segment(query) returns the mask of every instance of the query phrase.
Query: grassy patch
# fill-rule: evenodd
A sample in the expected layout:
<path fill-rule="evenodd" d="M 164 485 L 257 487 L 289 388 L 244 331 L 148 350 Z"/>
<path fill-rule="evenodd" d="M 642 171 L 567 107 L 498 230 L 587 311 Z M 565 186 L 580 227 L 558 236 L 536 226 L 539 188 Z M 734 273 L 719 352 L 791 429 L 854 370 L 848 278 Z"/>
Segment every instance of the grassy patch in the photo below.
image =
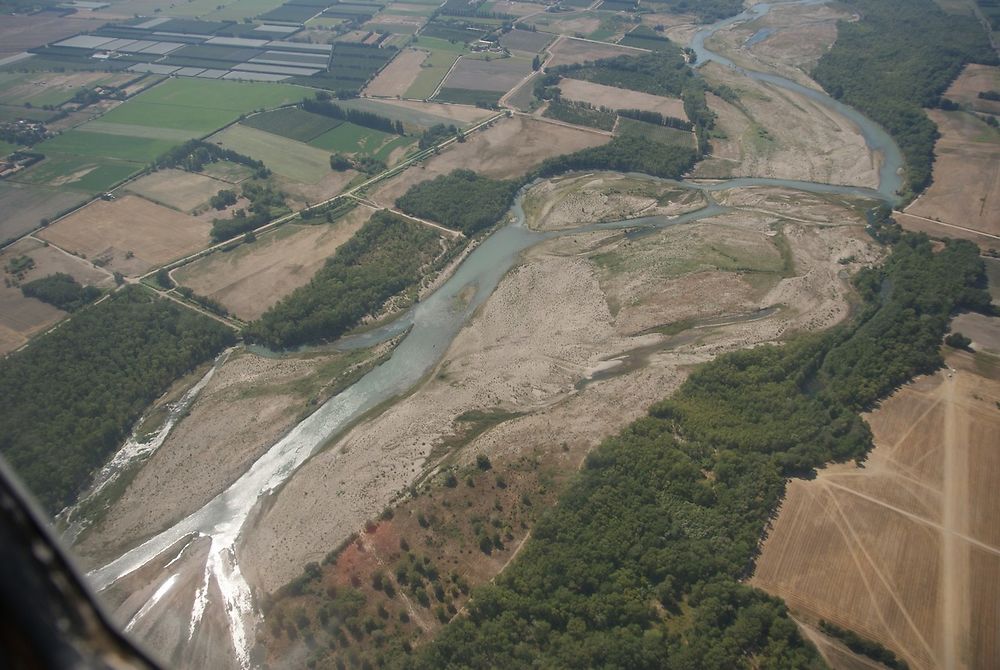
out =
<path fill-rule="evenodd" d="M 84 156 L 68 155 L 51 155 L 45 160 L 25 172 L 18 175 L 16 181 L 31 184 L 43 184 L 61 186 L 90 193 L 97 193 L 105 191 L 115 184 L 138 172 L 143 166 L 137 163 L 99 159 Z"/>
<path fill-rule="evenodd" d="M 278 174 L 293 180 L 306 183 L 315 183 L 330 172 L 329 153 L 308 145 L 273 134 L 238 124 L 212 137 L 211 141 L 220 142 L 224 147 L 249 156 L 264 162 L 266 166 Z"/>
<path fill-rule="evenodd" d="M 349 123 L 344 123 L 309 141 L 309 145 L 326 151 L 351 154 L 371 154 L 375 152 L 384 144 L 398 136 Z"/>
<path fill-rule="evenodd" d="M 298 108 L 285 108 L 254 115 L 242 121 L 242 124 L 291 139 L 307 143 L 317 137 L 339 126 L 343 122 L 324 116 L 308 112 Z"/>
<path fill-rule="evenodd" d="M 651 124 L 633 119 L 620 117 L 617 132 L 622 135 L 632 135 L 645 138 L 650 138 L 663 144 L 690 147 L 695 146 L 695 140 L 692 132 L 670 127 Z"/>
<path fill-rule="evenodd" d="M 59 154 L 77 157 L 117 159 L 142 164 L 146 164 L 180 143 L 175 141 L 96 133 L 78 130 L 70 130 L 44 142 L 36 146 L 36 150 L 44 154 Z"/>

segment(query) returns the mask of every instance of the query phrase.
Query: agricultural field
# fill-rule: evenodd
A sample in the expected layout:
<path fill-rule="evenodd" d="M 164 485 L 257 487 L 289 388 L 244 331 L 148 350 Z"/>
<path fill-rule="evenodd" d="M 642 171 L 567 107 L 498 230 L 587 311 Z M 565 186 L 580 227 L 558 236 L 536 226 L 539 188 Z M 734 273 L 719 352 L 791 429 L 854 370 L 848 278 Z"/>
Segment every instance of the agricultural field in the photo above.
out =
<path fill-rule="evenodd" d="M 330 173 L 329 152 L 321 150 L 312 146 L 240 124 L 236 124 L 212 136 L 209 140 L 223 147 L 262 161 L 275 173 L 296 182 L 315 183 Z"/>
<path fill-rule="evenodd" d="M 904 211 L 908 213 L 995 235 L 1000 235 L 1000 151 L 1000 131 L 987 125 L 975 115 L 965 112 L 947 112 L 939 110 L 927 110 L 930 116 L 937 126 L 941 135 L 935 146 L 936 159 L 933 170 L 933 181 L 930 187 Z"/>
<path fill-rule="evenodd" d="M 339 120 L 305 111 L 299 108 L 283 108 L 274 111 L 255 114 L 241 121 L 242 125 L 247 126 L 294 140 L 306 143 L 341 124 Z"/>
<path fill-rule="evenodd" d="M 47 155 L 46 159 L 25 171 L 18 173 L 8 181 L 32 185 L 69 188 L 82 194 L 95 194 L 107 191 L 113 186 L 139 172 L 145 166 L 141 163 L 100 158 L 74 152 L 63 154 L 53 153 Z"/>
<path fill-rule="evenodd" d="M 371 112 L 403 123 L 405 127 L 414 127 L 424 130 L 438 124 L 462 126 L 483 120 L 491 115 L 492 111 L 479 108 L 413 100 L 403 100 L 387 99 L 383 100 L 354 99 L 337 102 L 345 108 Z"/>
<path fill-rule="evenodd" d="M 7 180 L 0 183 L 0 210 L 3 214 L 0 224 L 0 242 L 8 241 L 24 234 L 38 227 L 42 219 L 52 219 L 66 209 L 84 202 L 88 198 L 84 193 L 65 189 L 58 189 L 29 184 L 22 184 Z"/>
<path fill-rule="evenodd" d="M 644 53 L 640 50 L 609 44 L 603 44 L 575 39 L 566 37 L 553 44 L 550 49 L 554 57 L 548 64 L 549 67 L 569 64 L 580 63 L 623 55 L 636 55 Z"/>
<path fill-rule="evenodd" d="M 309 145 L 333 153 L 341 153 L 353 155 L 369 155 L 387 162 L 388 157 L 396 150 L 414 143 L 414 138 L 392 134 L 350 123 L 343 123 L 335 128 L 313 139 Z"/>
<path fill-rule="evenodd" d="M 1000 400 L 1000 368 L 994 358 L 991 362 L 966 352 L 953 352 L 947 358 L 949 368 L 906 385 L 865 418 L 873 430 L 876 447 L 862 467 L 847 464 L 826 467 L 814 481 L 792 480 L 776 521 L 765 543 L 751 583 L 785 599 L 795 612 L 814 620 L 821 618 L 855 630 L 897 652 L 915 669 L 939 668 L 961 657 L 963 668 L 993 668 L 997 657 L 997 588 L 1000 583 L 1000 533 L 994 511 L 999 503 L 1000 464 L 995 438 L 1000 430 L 1000 417 L 994 404 Z"/>
<path fill-rule="evenodd" d="M 182 212 L 191 213 L 207 205 L 209 199 L 220 190 L 230 188 L 232 184 L 200 174 L 174 169 L 167 169 L 154 172 L 129 183 L 126 190 L 158 204 L 164 205 Z"/>
<path fill-rule="evenodd" d="M 20 290 L 20 285 L 56 273 L 67 273 L 82 284 L 106 288 L 114 287 L 114 282 L 110 273 L 95 267 L 89 262 L 71 255 L 35 239 L 25 238 L 5 248 L 0 253 L 0 268 L 5 280 L 0 289 L 0 356 L 24 344 L 30 337 L 60 320 L 66 314 L 55 307 L 34 298 L 25 297 Z M 18 277 L 9 271 L 11 260 L 28 256 L 35 265 Z"/>
<path fill-rule="evenodd" d="M 403 96 L 407 98 L 426 99 L 432 97 L 440 84 L 458 58 L 468 52 L 463 44 L 452 44 L 445 40 L 421 36 L 414 43 L 414 48 L 428 50 L 428 55 L 421 65 L 421 71 L 413 81 Z"/>
<path fill-rule="evenodd" d="M 150 268 L 164 264 L 198 250 L 208 245 L 210 224 L 132 195 L 127 195 L 112 201 L 96 201 L 60 220 L 39 233 L 38 237 L 111 271 L 118 271 L 128 276 L 139 276 Z"/>
<path fill-rule="evenodd" d="M 469 135 L 464 143 L 454 143 L 439 155 L 430 158 L 417 169 L 409 169 L 399 176 L 377 185 L 372 194 L 373 199 L 381 206 L 390 205 L 416 183 L 449 173 L 456 169 L 470 169 L 490 178 L 509 179 L 523 175 L 546 158 L 606 143 L 611 139 L 606 135 L 540 121 L 519 116 L 499 120 L 489 129 Z"/>
<path fill-rule="evenodd" d="M 101 158 L 134 163 L 138 169 L 183 141 L 129 136 L 73 129 L 36 145 L 35 150 L 48 156 L 49 154 L 73 157 Z"/>
<path fill-rule="evenodd" d="M 512 58 L 489 60 L 476 60 L 463 58 L 457 62 L 455 66 L 442 84 L 442 89 L 459 89 L 481 91 L 491 91 L 505 93 L 524 78 L 531 70 L 531 64 L 528 59 Z"/>
<path fill-rule="evenodd" d="M 528 22 L 537 27 L 540 31 L 571 36 L 588 37 L 600 29 L 602 21 L 600 17 L 596 12 L 586 11 L 576 11 L 574 12 L 544 13 L 531 18 Z"/>
<path fill-rule="evenodd" d="M 173 274 L 180 284 L 191 288 L 197 293 L 217 301 L 238 318 L 249 321 L 257 318 L 279 300 L 300 286 L 306 284 L 340 245 L 349 240 L 371 215 L 372 210 L 359 206 L 335 223 L 307 225 L 288 224 L 250 244 L 244 244 L 231 251 L 215 253 L 188 265 Z"/>
<path fill-rule="evenodd" d="M 70 100 L 79 90 L 101 86 L 119 86 L 138 77 L 133 74 L 111 74 L 103 72 L 38 73 L 0 72 L 0 105 L 21 106 L 28 104 L 36 108 L 49 105 L 57 107 Z"/>
<path fill-rule="evenodd" d="M 515 29 L 501 35 L 499 39 L 500 44 L 510 50 L 533 54 L 539 53 L 555 39 L 552 34 Z"/>
<path fill-rule="evenodd" d="M 403 50 L 400 54 L 369 83 L 364 92 L 366 96 L 383 97 L 392 97 L 404 95 L 421 71 L 422 65 L 429 55 L 426 51 L 408 48 Z"/>
<path fill-rule="evenodd" d="M 660 113 L 665 116 L 687 120 L 682 99 L 660 96 L 565 77 L 558 83 L 563 99 L 585 102 L 597 107 L 604 107 L 615 110 L 624 109 L 636 109 Z"/>
<path fill-rule="evenodd" d="M 4 16 L 0 29 L 0 58 L 18 53 L 34 47 L 57 41 L 78 33 L 99 28 L 105 21 L 78 17 L 86 15 L 63 17 L 48 12 L 26 16 Z"/>
<path fill-rule="evenodd" d="M 995 115 L 1000 114 L 1000 101 L 992 101 L 979 98 L 978 93 L 986 91 L 1000 91 L 1000 66 L 991 66 L 976 64 L 969 64 L 963 70 L 961 74 L 946 91 L 945 97 L 976 111 Z"/>

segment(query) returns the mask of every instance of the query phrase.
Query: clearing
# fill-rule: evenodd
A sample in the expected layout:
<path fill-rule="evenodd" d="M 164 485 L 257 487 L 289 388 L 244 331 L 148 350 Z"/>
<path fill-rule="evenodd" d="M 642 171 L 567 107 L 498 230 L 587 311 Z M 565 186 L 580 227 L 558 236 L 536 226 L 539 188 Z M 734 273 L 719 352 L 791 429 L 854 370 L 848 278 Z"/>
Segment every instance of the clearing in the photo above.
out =
<path fill-rule="evenodd" d="M 336 223 L 311 225 L 286 224 L 273 233 L 261 237 L 254 243 L 241 245 L 232 251 L 214 253 L 174 272 L 173 276 L 178 283 L 219 302 L 238 318 L 248 321 L 255 319 L 284 296 L 308 282 L 340 245 L 349 240 L 371 215 L 373 210 L 365 207 L 357 207 Z"/>
<path fill-rule="evenodd" d="M 636 109 L 659 113 L 666 116 L 687 120 L 682 100 L 635 91 L 565 77 L 558 83 L 564 99 L 586 102 L 596 107 L 604 107 L 615 110 L 624 109 Z"/>
<path fill-rule="evenodd" d="M 411 167 L 397 177 L 375 186 L 372 195 L 380 205 L 390 205 L 414 184 L 460 168 L 471 169 L 489 177 L 505 179 L 522 175 L 547 158 L 606 143 L 611 139 L 607 136 L 518 116 L 500 120 L 490 128 L 470 135 L 464 143 L 453 143 L 442 153 L 429 159 L 424 164 Z"/>
<path fill-rule="evenodd" d="M 993 668 L 1000 652 L 996 632 L 1000 619 L 1000 529 L 994 511 L 1000 503 L 1000 456 L 995 439 L 1000 429 L 1000 377 L 996 359 L 952 351 L 946 359 L 950 368 L 906 384 L 866 418 L 872 428 L 876 446 L 863 466 L 830 465 L 814 481 L 793 480 L 767 539 L 751 583 L 786 600 L 794 611 L 812 619 L 824 618 L 877 641 L 901 655 L 913 669 Z"/>
<path fill-rule="evenodd" d="M 1000 141 L 1000 131 L 989 126 L 973 114 L 966 112 L 946 112 L 939 110 L 926 110 L 930 117 L 937 125 L 941 135 L 935 145 L 936 158 L 933 170 L 933 183 L 905 211 L 912 214 L 1000 236 Z M 938 234 L 948 234 L 943 228 Z"/>
<path fill-rule="evenodd" d="M 363 95 L 381 97 L 392 97 L 404 95 L 421 71 L 422 65 L 429 53 L 421 50 L 406 48 L 395 58 L 368 84 Z"/>
<path fill-rule="evenodd" d="M 128 276 L 137 276 L 152 268 L 192 253 L 208 245 L 210 224 L 156 204 L 134 195 L 127 195 L 112 201 L 97 200 L 45 229 L 38 236 L 109 270 L 118 271 Z"/>

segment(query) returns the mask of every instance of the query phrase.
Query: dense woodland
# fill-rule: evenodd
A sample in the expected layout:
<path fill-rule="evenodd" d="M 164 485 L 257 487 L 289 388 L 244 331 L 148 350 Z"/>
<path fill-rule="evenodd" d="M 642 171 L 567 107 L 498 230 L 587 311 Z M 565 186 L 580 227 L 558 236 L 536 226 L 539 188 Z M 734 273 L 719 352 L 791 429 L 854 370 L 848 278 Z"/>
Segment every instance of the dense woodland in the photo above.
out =
<path fill-rule="evenodd" d="M 0 451 L 51 514 L 70 502 L 122 441 L 143 410 L 169 387 L 178 376 L 207 360 L 235 340 L 232 331 L 210 319 L 165 300 L 153 298 L 141 287 L 128 287 L 107 300 L 81 312 L 57 330 L 36 340 L 26 349 L 0 362 Z"/>
<path fill-rule="evenodd" d="M 682 50 L 675 45 L 672 49 L 644 54 L 640 56 L 620 56 L 582 63 L 564 65 L 547 68 L 546 74 L 559 75 L 610 86 L 646 92 L 655 95 L 680 96 L 688 79 L 696 76 L 685 60 Z"/>
<path fill-rule="evenodd" d="M 851 325 L 779 346 L 764 346 L 723 356 L 697 370 L 671 399 L 655 405 L 647 415 L 591 453 L 578 479 L 536 527 L 518 558 L 493 583 L 475 591 L 465 616 L 457 617 L 431 644 L 415 653 L 388 653 L 375 661 L 408 668 L 550 667 L 661 668 L 822 668 L 818 654 L 801 638 L 783 603 L 739 583 L 752 571 L 759 540 L 784 491 L 785 477 L 807 472 L 831 460 L 862 458 L 871 446 L 870 432 L 858 414 L 906 379 L 940 365 L 939 345 L 954 310 L 988 304 L 983 266 L 974 244 L 952 241 L 936 255 L 926 236 L 901 233 L 884 268 L 865 272 L 857 280 L 866 305 Z"/>
<path fill-rule="evenodd" d="M 511 206 L 517 191 L 521 184 L 515 181 L 494 180 L 481 176 L 470 170 L 458 169 L 449 174 L 416 184 L 395 202 L 404 213 L 437 222 L 471 235 L 498 222 Z"/>
<path fill-rule="evenodd" d="M 532 178 L 545 178 L 568 171 L 602 169 L 624 172 L 640 172 L 662 178 L 679 178 L 694 166 L 698 159 L 698 153 L 690 147 L 663 144 L 649 138 L 642 138 L 631 135 L 621 135 L 604 145 L 585 149 L 545 160 L 532 174 Z"/>
<path fill-rule="evenodd" d="M 442 252 L 440 236 L 428 228 L 408 222 L 386 211 L 379 211 L 351 239 L 340 247 L 308 284 L 299 288 L 272 307 L 246 329 L 245 336 L 277 350 L 309 343 L 332 341 L 357 324 L 368 314 L 376 313 L 389 298 L 416 284 L 421 276 L 421 271 Z"/>
<path fill-rule="evenodd" d="M 262 162 L 240 153 L 200 140 L 191 140 L 166 152 L 154 161 L 154 166 L 159 169 L 166 168 L 180 168 L 194 172 L 199 172 L 208 164 L 219 161 L 227 161 L 244 165 L 257 171 L 257 176 L 261 178 L 268 176 L 270 172 Z"/>
<path fill-rule="evenodd" d="M 847 4 L 862 15 L 860 22 L 839 22 L 837 41 L 816 66 L 812 76 L 833 96 L 858 109 L 883 126 L 896 140 L 906 159 L 905 185 L 913 194 L 922 191 L 931 181 L 934 143 L 938 135 L 937 129 L 922 108 L 939 106 L 942 93 L 967 62 L 996 63 L 997 58 L 980 23 L 972 17 L 946 13 L 932 0 L 847 0 Z"/>
<path fill-rule="evenodd" d="M 302 107 L 305 111 L 353 123 L 357 125 L 367 127 L 385 132 L 403 135 L 404 131 L 402 123 L 374 113 L 344 108 L 330 101 L 319 93 L 316 100 L 307 98 L 303 99 Z"/>
<path fill-rule="evenodd" d="M 28 297 L 32 297 L 52 305 L 67 312 L 73 312 L 96 300 L 102 293 L 99 288 L 92 286 L 83 286 L 71 276 L 65 273 L 55 273 L 26 283 L 21 286 L 22 294 Z"/>

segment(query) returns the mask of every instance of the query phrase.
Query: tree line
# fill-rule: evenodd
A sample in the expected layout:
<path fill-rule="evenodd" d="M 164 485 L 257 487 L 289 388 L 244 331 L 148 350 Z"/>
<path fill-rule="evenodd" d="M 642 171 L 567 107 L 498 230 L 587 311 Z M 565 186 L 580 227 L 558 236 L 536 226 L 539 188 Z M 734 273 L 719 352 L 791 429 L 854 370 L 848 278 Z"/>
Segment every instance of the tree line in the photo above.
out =
<path fill-rule="evenodd" d="M 931 183 L 937 127 L 924 113 L 923 108 L 940 106 L 942 94 L 967 62 L 997 64 L 997 58 L 980 23 L 970 16 L 945 13 L 933 0 L 848 0 L 848 4 L 863 17 L 857 22 L 838 22 L 838 38 L 832 48 L 821 58 L 812 75 L 830 95 L 858 109 L 884 127 L 897 142 L 905 158 L 905 180 L 907 189 L 915 195 Z"/>
<path fill-rule="evenodd" d="M 348 122 L 388 133 L 401 135 L 405 134 L 402 123 L 374 113 L 365 111 L 345 108 L 327 99 L 313 99 L 305 98 L 302 102 L 302 107 L 305 111 Z"/>
<path fill-rule="evenodd" d="M 144 409 L 170 386 L 177 377 L 209 359 L 235 340 L 232 331 L 213 320 L 152 296 L 139 286 L 129 286 L 98 305 L 81 311 L 57 330 L 32 342 L 27 348 L 0 362 L 0 451 L 50 514 L 54 514 L 74 500 L 93 474 L 119 446 Z"/>

